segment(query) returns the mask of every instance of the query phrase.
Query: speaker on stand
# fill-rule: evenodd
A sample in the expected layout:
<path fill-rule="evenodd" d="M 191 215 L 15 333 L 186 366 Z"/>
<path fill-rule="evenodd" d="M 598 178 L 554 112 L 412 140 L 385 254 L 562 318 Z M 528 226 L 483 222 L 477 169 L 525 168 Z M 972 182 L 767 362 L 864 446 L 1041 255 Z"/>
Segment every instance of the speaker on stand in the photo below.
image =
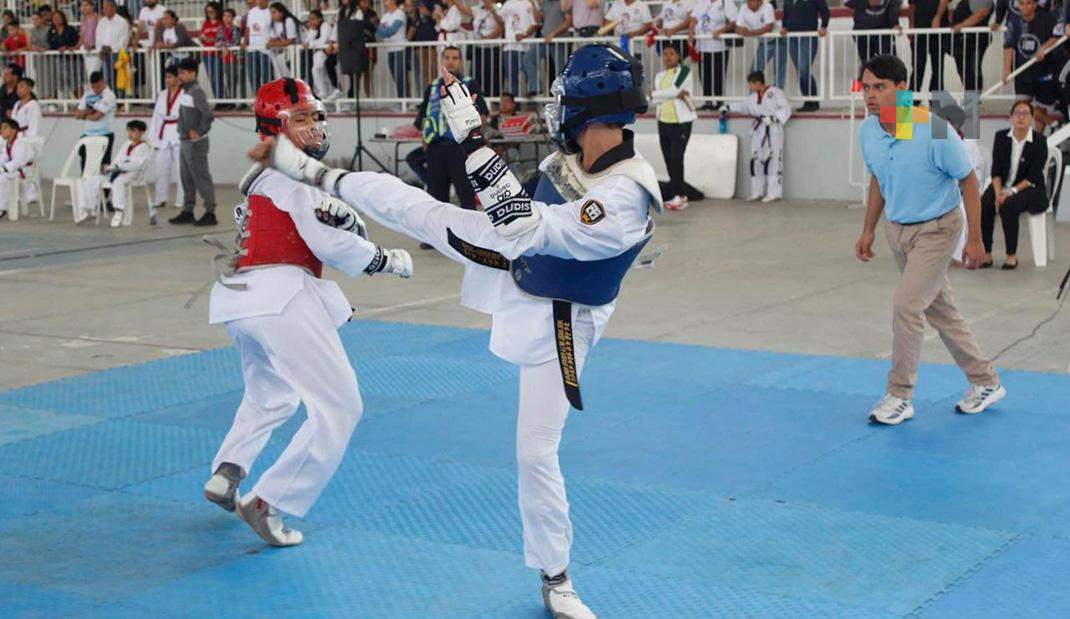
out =
<path fill-rule="evenodd" d="M 364 22 L 360 20 L 340 20 L 337 25 L 337 35 L 338 41 L 337 50 L 339 69 L 341 73 L 349 76 L 354 87 L 356 103 L 357 143 L 348 167 L 352 170 L 363 170 L 363 156 L 366 155 L 379 166 L 382 171 L 388 171 L 386 167 L 364 146 L 362 138 L 362 115 L 360 79 L 364 72 L 371 69 L 366 64 L 367 57 Z"/>

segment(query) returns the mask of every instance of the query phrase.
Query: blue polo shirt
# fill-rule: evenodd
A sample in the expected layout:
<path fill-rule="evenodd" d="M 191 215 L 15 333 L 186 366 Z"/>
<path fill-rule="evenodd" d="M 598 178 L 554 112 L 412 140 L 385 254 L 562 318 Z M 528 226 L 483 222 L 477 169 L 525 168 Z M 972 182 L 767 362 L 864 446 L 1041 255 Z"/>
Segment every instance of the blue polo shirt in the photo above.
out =
<path fill-rule="evenodd" d="M 946 122 L 930 113 L 929 122 L 912 124 L 912 139 L 897 139 L 884 130 L 877 115 L 869 115 L 861 125 L 859 132 L 860 149 L 867 171 L 877 178 L 885 203 L 885 215 L 889 221 L 905 225 L 934 219 L 957 207 L 960 200 L 959 181 L 967 176 L 972 170 L 970 158 L 962 141 L 952 128 L 947 127 L 946 138 L 932 138 L 933 122 Z"/>

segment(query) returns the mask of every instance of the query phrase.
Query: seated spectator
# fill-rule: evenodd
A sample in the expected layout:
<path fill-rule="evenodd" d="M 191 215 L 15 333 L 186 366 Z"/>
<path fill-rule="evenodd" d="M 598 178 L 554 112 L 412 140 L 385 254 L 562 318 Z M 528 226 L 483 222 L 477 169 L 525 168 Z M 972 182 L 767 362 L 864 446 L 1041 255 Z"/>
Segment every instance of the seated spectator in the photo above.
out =
<path fill-rule="evenodd" d="M 33 162 L 33 149 L 26 143 L 25 139 L 18 139 L 18 124 L 13 118 L 5 118 L 0 124 L 0 173 L 0 219 L 6 217 L 10 202 L 14 197 L 15 203 L 12 208 L 18 208 L 18 202 L 13 190 L 14 180 L 27 178 L 30 174 Z M 23 194 L 28 202 L 37 201 L 39 189 L 33 183 L 22 183 Z"/>
<path fill-rule="evenodd" d="M 995 136 L 991 172 L 991 184 L 981 198 L 982 239 L 986 254 L 981 268 L 990 268 L 993 264 L 992 250 L 995 217 L 998 213 L 1001 220 L 1006 246 L 1006 260 L 1002 268 L 1006 270 L 1015 269 L 1018 263 L 1016 255 L 1019 229 L 1019 217 L 1022 213 L 1039 214 L 1047 210 L 1048 203 L 1044 174 L 1044 169 L 1048 155 L 1048 148 L 1045 136 L 1031 128 L 1034 109 L 1033 103 L 1022 99 L 1012 106 L 1010 116 L 1011 128 L 998 131 Z"/>
<path fill-rule="evenodd" d="M 491 116 L 488 123 L 491 128 L 498 131 L 500 119 L 509 118 L 516 115 L 515 95 L 510 92 L 505 92 L 501 94 L 498 105 L 498 113 Z"/>
<path fill-rule="evenodd" d="M 9 118 L 13 107 L 19 98 L 17 90 L 18 81 L 23 77 L 23 69 L 19 64 L 11 63 L 4 68 L 2 74 L 2 86 L 0 86 L 0 118 Z"/>
<path fill-rule="evenodd" d="M 1006 33 L 1004 45 L 1003 78 L 1005 83 L 1013 68 L 1018 68 L 1036 56 L 1037 62 L 1014 78 L 1015 94 L 1021 99 L 1033 102 L 1035 115 L 1034 121 L 1036 130 L 1042 133 L 1048 121 L 1048 112 L 1054 111 L 1059 95 L 1055 74 L 1062 66 L 1063 55 L 1061 49 L 1047 54 L 1057 41 L 1058 35 L 1056 20 L 1049 11 L 1037 11 L 1036 0 L 1019 0 L 1020 16 L 1018 29 Z"/>
<path fill-rule="evenodd" d="M 112 228 L 131 224 L 132 217 L 126 217 L 126 185 L 137 178 L 148 162 L 152 152 L 151 146 L 143 140 L 147 125 L 141 120 L 131 120 L 126 125 L 129 143 L 118 155 L 115 163 L 106 166 L 102 173 L 84 176 L 80 182 L 79 201 L 77 207 L 81 213 L 82 220 L 92 215 L 99 207 L 101 189 L 106 181 L 111 183 L 111 199 L 114 211 L 110 224 Z"/>
<path fill-rule="evenodd" d="M 747 0 L 740 9 L 737 19 L 735 32 L 746 37 L 758 37 L 774 31 L 776 24 L 776 20 L 773 7 L 769 0 Z M 765 64 L 770 56 L 774 57 L 776 76 L 776 87 L 782 89 L 785 81 L 786 69 L 784 65 L 786 54 L 778 53 L 778 39 L 770 38 L 761 38 L 758 43 L 752 71 L 765 71 Z"/>
<path fill-rule="evenodd" d="M 83 136 L 101 136 L 107 138 L 107 143 L 103 158 L 104 163 L 111 163 L 111 153 L 114 141 L 114 134 L 111 126 L 117 106 L 117 100 L 115 94 L 108 86 L 101 71 L 96 71 L 89 76 L 90 87 L 79 102 L 73 114 L 76 119 L 85 120 Z M 79 149 L 80 165 L 80 171 L 84 170 L 85 164 L 85 154 L 83 146 Z"/>
<path fill-rule="evenodd" d="M 847 0 L 843 6 L 853 9 L 853 30 L 895 30 L 901 33 L 901 28 L 898 23 L 901 0 Z M 884 54 L 895 55 L 895 36 L 891 34 L 879 35 L 861 35 L 854 37 L 861 65 L 868 61 L 871 57 Z"/>

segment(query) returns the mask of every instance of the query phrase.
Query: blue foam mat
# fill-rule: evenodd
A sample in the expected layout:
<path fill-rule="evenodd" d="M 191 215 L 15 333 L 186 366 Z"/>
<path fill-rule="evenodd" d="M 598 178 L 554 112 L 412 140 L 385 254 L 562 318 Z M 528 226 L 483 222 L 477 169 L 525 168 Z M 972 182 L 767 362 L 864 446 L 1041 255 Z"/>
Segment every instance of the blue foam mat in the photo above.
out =
<path fill-rule="evenodd" d="M 561 449 L 575 529 L 571 570 L 584 597 L 604 617 L 946 617 L 1067 616 L 1070 612 L 1070 496 L 1067 404 L 1070 376 L 1014 371 L 1002 375 L 1011 395 L 990 412 L 972 418 L 950 412 L 965 382 L 953 366 L 927 365 L 921 369 L 915 419 L 897 428 L 870 427 L 864 416 L 883 386 L 887 362 L 608 339 L 591 354 L 583 379 L 587 412 L 572 412 Z M 212 458 L 242 396 L 237 354 L 230 348 L 154 361 L 0 393 L 0 617 L 240 617 L 258 614 L 329 617 L 543 617 L 536 574 L 524 567 L 514 472 L 516 370 L 487 353 L 485 331 L 359 320 L 342 328 L 342 338 L 361 379 L 366 412 L 335 479 L 307 517 L 290 521 L 306 533 L 306 544 L 294 549 L 267 549 L 239 520 L 204 502 L 200 492 Z M 301 410 L 274 434 L 249 475 L 253 480 L 276 458 L 305 417 Z"/>

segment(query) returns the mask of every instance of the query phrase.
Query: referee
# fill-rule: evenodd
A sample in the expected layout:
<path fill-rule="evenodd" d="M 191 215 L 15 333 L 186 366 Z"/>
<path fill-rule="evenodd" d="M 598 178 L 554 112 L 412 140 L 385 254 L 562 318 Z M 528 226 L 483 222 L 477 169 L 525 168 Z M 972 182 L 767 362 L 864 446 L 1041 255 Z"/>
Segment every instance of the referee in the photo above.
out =
<path fill-rule="evenodd" d="M 856 256 L 865 263 L 872 259 L 875 228 L 883 211 L 887 220 L 885 228 L 890 248 L 902 275 L 894 295 L 892 363 L 885 395 L 870 412 L 869 420 L 894 426 L 914 415 L 912 399 L 926 320 L 939 332 L 939 336 L 972 385 L 956 406 L 958 413 L 979 413 L 1007 395 L 989 359 L 983 356 L 964 318 L 956 308 L 947 273 L 964 224 L 958 201 L 964 200 L 969 236 L 961 259 L 967 268 L 977 268 L 985 258 L 981 237 L 979 188 L 965 146 L 955 131 L 945 126 L 944 137 L 933 137 L 933 122 L 946 122 L 933 115 L 923 120 L 914 115 L 911 123 L 899 126 L 882 118 L 895 111 L 898 93 L 907 90 L 907 67 L 894 55 L 878 55 L 866 61 L 861 79 L 868 116 L 859 129 L 860 150 L 871 178 L 863 231 L 855 246 Z"/>

